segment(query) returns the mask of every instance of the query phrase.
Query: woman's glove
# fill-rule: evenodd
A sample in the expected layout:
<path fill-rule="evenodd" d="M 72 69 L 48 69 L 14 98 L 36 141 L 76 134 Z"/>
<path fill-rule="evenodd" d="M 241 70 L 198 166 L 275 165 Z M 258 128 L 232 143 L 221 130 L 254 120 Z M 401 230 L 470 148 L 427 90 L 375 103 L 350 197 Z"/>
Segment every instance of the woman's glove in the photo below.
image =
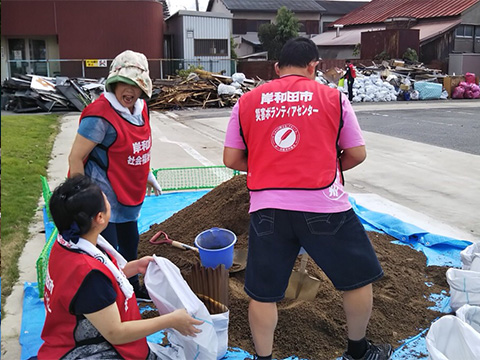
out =
<path fill-rule="evenodd" d="M 159 184 L 151 171 L 150 171 L 148 175 L 147 182 L 147 196 L 151 196 L 150 195 L 152 192 L 157 196 L 162 194 L 162 190 L 160 185 Z"/>

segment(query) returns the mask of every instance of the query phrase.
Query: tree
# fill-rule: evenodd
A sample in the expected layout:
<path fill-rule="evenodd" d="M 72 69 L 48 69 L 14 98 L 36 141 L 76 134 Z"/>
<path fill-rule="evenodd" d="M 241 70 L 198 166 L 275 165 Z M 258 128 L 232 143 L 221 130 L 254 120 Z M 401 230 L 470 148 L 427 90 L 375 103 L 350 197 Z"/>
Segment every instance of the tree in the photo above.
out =
<path fill-rule="evenodd" d="M 265 51 L 268 51 L 269 59 L 278 59 L 283 45 L 290 39 L 298 36 L 298 32 L 300 28 L 300 24 L 294 13 L 286 8 L 284 5 L 278 11 L 273 23 L 264 24 L 259 27 L 258 36 L 261 43 Z"/>
<path fill-rule="evenodd" d="M 230 59 L 237 59 L 238 57 L 238 56 L 235 50 L 238 46 L 238 42 L 237 44 L 231 35 L 230 39 L 231 53 Z"/>

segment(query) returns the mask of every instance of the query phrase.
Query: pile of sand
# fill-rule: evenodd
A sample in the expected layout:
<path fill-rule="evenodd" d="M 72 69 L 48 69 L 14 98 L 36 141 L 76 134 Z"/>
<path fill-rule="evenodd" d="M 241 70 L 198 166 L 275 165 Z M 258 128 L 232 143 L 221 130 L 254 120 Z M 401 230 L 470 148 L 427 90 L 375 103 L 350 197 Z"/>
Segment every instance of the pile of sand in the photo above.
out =
<path fill-rule="evenodd" d="M 366 336 L 375 342 L 389 342 L 395 347 L 400 346 L 402 340 L 415 335 L 430 325 L 440 314 L 427 308 L 435 304 L 428 300 L 429 294 L 448 290 L 445 275 L 447 268 L 431 266 L 427 268 L 425 255 L 406 246 L 402 246 L 390 243 L 394 239 L 384 234 L 370 232 L 369 236 L 374 246 L 385 273 L 384 277 L 374 284 L 374 309 Z M 247 240 L 249 223 L 249 196 L 245 185 L 246 177 L 237 176 L 215 188 L 191 205 L 183 209 L 162 223 L 153 225 L 149 231 L 141 235 L 139 247 L 139 257 L 154 254 L 168 258 L 179 267 L 184 274 L 188 273 L 192 265 L 200 261 L 196 252 L 177 249 L 166 244 L 152 245 L 147 241 L 159 230 L 166 232 L 170 238 L 192 245 L 197 234 L 212 227 L 220 227 L 232 230 L 238 237 L 236 248 L 248 248 Z M 342 307 L 341 294 L 336 291 L 320 269 L 310 259 L 307 269 L 309 274 L 321 280 L 320 289 L 314 302 L 285 300 L 278 303 L 279 316 L 275 339 L 273 357 L 280 359 L 295 355 L 301 358 L 316 359 L 331 359 L 341 355 L 345 348 L 345 319 Z M 243 291 L 244 271 L 230 275 L 229 283 L 230 291 L 230 301 L 229 346 L 238 347 L 253 353 L 247 314 L 248 298 Z"/>

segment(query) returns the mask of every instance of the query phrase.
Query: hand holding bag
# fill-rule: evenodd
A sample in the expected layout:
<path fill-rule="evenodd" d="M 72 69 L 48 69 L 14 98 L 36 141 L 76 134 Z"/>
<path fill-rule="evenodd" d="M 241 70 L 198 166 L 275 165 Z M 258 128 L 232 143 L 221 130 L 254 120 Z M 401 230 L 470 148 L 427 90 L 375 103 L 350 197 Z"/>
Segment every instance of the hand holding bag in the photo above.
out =
<path fill-rule="evenodd" d="M 185 308 L 190 315 L 197 319 L 205 322 L 197 327 L 203 331 L 195 336 L 197 337 L 184 336 L 174 329 L 168 329 L 168 339 L 173 348 L 179 349 L 179 354 L 183 349 L 184 357 L 176 357 L 176 360 L 188 359 L 205 360 L 217 360 L 218 338 L 210 314 L 205 306 L 193 292 L 183 278 L 178 267 L 166 258 L 158 257 L 154 255 L 154 261 L 149 264 L 144 279 L 145 285 L 152 300 L 161 315 L 169 313 L 177 309 Z"/>

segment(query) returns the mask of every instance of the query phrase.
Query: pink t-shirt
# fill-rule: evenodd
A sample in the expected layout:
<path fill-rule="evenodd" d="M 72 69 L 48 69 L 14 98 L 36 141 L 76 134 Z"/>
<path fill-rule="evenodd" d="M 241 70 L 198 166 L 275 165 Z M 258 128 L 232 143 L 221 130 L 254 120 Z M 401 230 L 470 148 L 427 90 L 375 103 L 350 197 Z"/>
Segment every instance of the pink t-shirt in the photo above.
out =
<path fill-rule="evenodd" d="M 349 210 L 351 206 L 341 181 L 339 169 L 337 175 L 335 182 L 328 188 L 321 190 L 274 190 L 250 191 L 250 212 L 267 208 L 322 213 L 335 213 Z M 338 144 L 341 149 L 345 149 L 365 145 L 365 144 L 357 118 L 351 105 L 348 99 L 342 93 L 342 99 L 343 119 L 344 123 L 340 133 Z M 224 146 L 239 149 L 244 149 L 246 148 L 240 133 L 240 128 L 238 116 L 239 112 L 239 104 L 237 103 L 232 110 L 228 126 L 226 132 L 226 136 Z"/>

